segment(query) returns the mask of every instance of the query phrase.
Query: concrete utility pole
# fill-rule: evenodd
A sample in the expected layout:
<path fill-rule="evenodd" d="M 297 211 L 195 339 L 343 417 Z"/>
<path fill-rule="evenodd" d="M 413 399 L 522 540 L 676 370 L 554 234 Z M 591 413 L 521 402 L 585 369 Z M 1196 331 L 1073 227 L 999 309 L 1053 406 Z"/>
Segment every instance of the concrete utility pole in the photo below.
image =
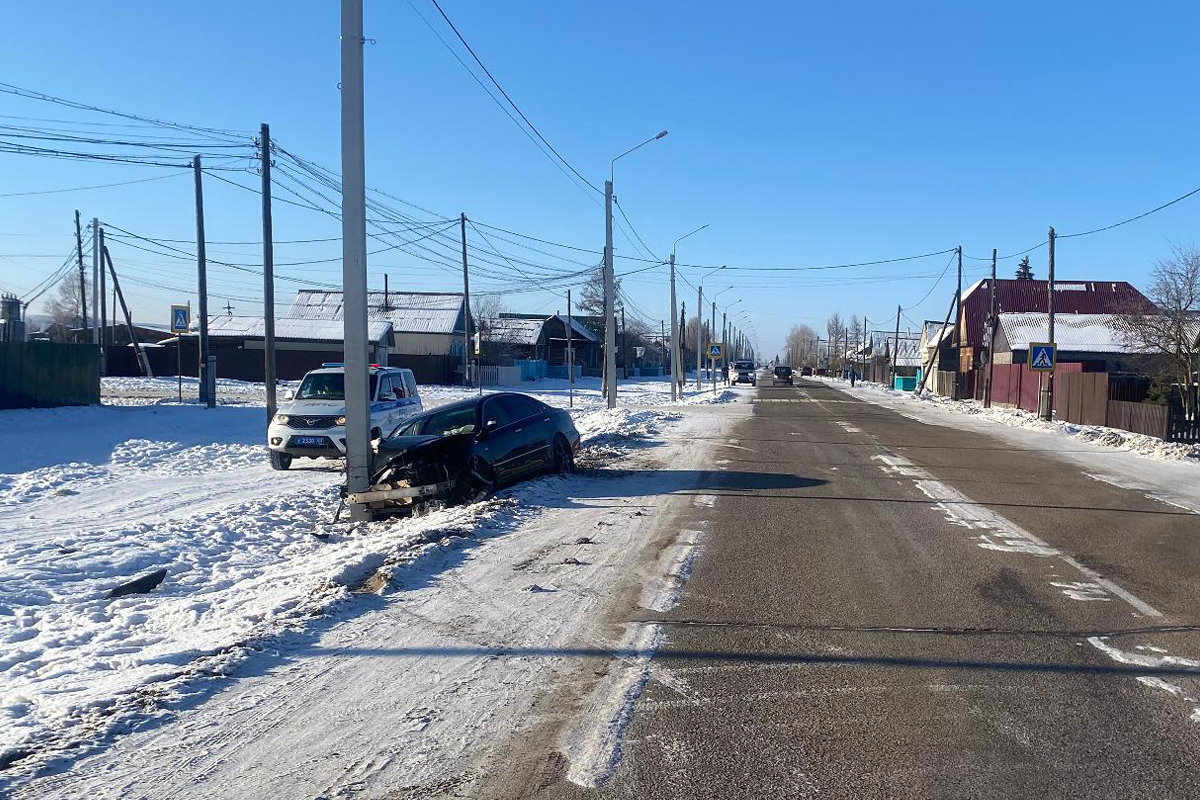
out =
<path fill-rule="evenodd" d="M 678 376 L 679 388 L 679 395 L 682 396 L 686 379 L 686 365 L 684 361 L 686 357 L 686 349 L 683 342 L 683 338 L 686 333 L 686 303 L 681 303 L 679 318 L 680 350 L 680 359 Z"/>
<path fill-rule="evenodd" d="M 1053 345 L 1055 341 L 1055 250 L 1056 234 L 1054 228 L 1050 227 L 1048 231 L 1048 280 L 1047 284 L 1048 292 L 1047 298 L 1048 306 L 1048 343 Z M 1050 370 L 1046 375 L 1046 381 L 1043 400 L 1044 404 L 1042 412 L 1043 419 L 1049 421 L 1053 419 L 1054 385 L 1054 370 Z"/>
<path fill-rule="evenodd" d="M 994 363 L 994 351 L 998 322 L 996 292 L 997 249 L 993 248 L 991 275 L 989 286 L 989 324 L 988 361 L 987 370 L 985 376 L 984 394 L 983 403 L 985 408 L 991 407 L 992 395 L 992 386 Z"/>
<path fill-rule="evenodd" d="M 209 408 L 215 407 L 215 375 L 210 375 L 208 331 L 206 257 L 201 156 L 197 154 L 193 160 L 196 211 L 197 247 L 199 324 L 198 373 L 199 399 Z"/>
<path fill-rule="evenodd" d="M 955 372 L 955 380 L 951 399 L 961 399 L 962 391 L 961 382 L 961 321 L 962 273 L 962 249 L 960 245 L 957 249 L 957 286 L 955 298 L 955 324 L 954 328 Z"/>
<path fill-rule="evenodd" d="M 702 283 L 698 286 L 698 295 L 697 316 L 698 320 L 697 331 L 697 359 L 696 388 L 698 392 L 702 389 L 702 369 L 704 348 L 702 343 L 703 335 L 702 311 L 703 305 L 703 286 Z"/>
<path fill-rule="evenodd" d="M 727 377 L 728 370 L 727 369 L 729 363 L 727 349 L 729 340 L 727 322 L 727 312 L 723 310 L 722 319 L 722 336 L 721 340 L 722 344 L 721 360 L 722 374 L 723 378 Z"/>
<path fill-rule="evenodd" d="M 80 211 L 75 210 L 75 227 L 77 251 L 77 260 L 79 273 L 80 287 L 81 317 L 81 332 L 88 328 L 87 300 L 86 295 L 86 281 L 82 250 L 82 237 Z"/>
<path fill-rule="evenodd" d="M 616 360 L 615 305 L 615 283 L 613 263 L 613 222 L 612 215 L 613 193 L 613 183 L 611 179 L 605 182 L 605 220 L 606 236 L 604 254 L 604 298 L 605 332 L 604 353 L 605 363 L 604 390 L 608 408 L 616 408 Z"/>
<path fill-rule="evenodd" d="M 471 334 L 471 319 L 469 297 L 469 284 L 466 235 L 466 219 L 465 212 L 460 214 L 460 223 L 464 296 L 464 340 L 463 363 L 463 383 L 464 387 L 469 385 L 468 377 Z M 570 303 L 568 290 L 568 315 L 570 315 Z"/>
<path fill-rule="evenodd" d="M 670 283 L 671 316 L 672 320 L 671 347 L 672 351 L 670 360 L 671 366 L 671 398 L 674 403 L 678 398 L 678 388 L 677 383 L 680 363 L 677 353 L 679 342 L 678 309 L 676 294 L 675 263 L 675 254 L 673 249 L 670 255 L 669 261 Z"/>
<path fill-rule="evenodd" d="M 367 347 L 367 299 L 364 130 L 363 67 L 363 0 L 341 0 L 341 88 L 343 288 L 344 296 L 344 370 L 347 492 L 366 492 L 369 488 L 371 453 L 369 439 L 369 413 Z M 350 504 L 350 520 L 365 521 L 371 517 L 367 504 Z"/>
<path fill-rule="evenodd" d="M 898 304 L 896 318 L 894 346 L 891 361 L 891 381 L 890 379 L 891 388 L 895 389 L 895 383 L 897 363 L 899 352 L 899 338 L 900 320 L 902 311 L 902 307 Z"/>
<path fill-rule="evenodd" d="M 91 224 L 92 238 L 92 305 L 93 309 L 91 339 L 93 344 L 99 345 L 99 320 L 96 311 L 99 307 L 99 275 L 100 253 L 98 245 L 99 227 L 98 218 L 94 217 Z"/>
<path fill-rule="evenodd" d="M 709 330 L 710 332 L 709 339 L 710 344 L 717 336 L 715 324 L 715 298 L 711 303 L 710 323 Z M 709 370 L 712 383 L 712 390 L 715 394 L 716 388 L 716 358 L 709 357 Z"/>
<path fill-rule="evenodd" d="M 264 314 L 264 378 L 266 390 L 267 420 L 269 424 L 276 411 L 277 405 L 276 382 L 276 362 L 273 261 L 273 230 L 271 188 L 271 141 L 268 123 L 262 123 L 260 129 L 260 141 L 263 244 Z"/>
<path fill-rule="evenodd" d="M 567 323 L 566 338 L 567 348 L 566 359 L 569 389 L 569 406 L 573 408 L 573 393 L 574 381 L 573 368 L 572 329 L 571 290 L 567 289 Z"/>

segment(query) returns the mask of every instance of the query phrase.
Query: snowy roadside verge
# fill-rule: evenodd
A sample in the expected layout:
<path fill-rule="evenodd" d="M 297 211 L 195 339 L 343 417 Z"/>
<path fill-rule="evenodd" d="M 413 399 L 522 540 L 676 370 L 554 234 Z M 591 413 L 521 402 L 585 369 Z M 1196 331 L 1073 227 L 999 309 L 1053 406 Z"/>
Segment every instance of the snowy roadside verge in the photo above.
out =
<path fill-rule="evenodd" d="M 370 578 L 385 582 L 390 571 L 407 568 L 449 538 L 510 533 L 569 492 L 570 481 L 549 477 L 520 485 L 485 503 L 440 511 L 419 519 L 340 528 L 323 541 L 311 536 L 315 523 L 331 516 L 339 474 L 331 469 L 272 473 L 262 462 L 261 409 L 224 407 L 210 413 L 190 406 L 31 411 L 9 438 L 25 472 L 4 476 L 7 502 L 0 515 L 0 763 L 15 761 L 12 772 L 30 771 L 68 748 L 104 737 L 190 693 L 193 679 L 224 675 L 275 634 L 299 628 L 348 598 Z M 589 456 L 612 459 L 626 446 L 656 433 L 678 414 L 663 410 L 581 409 L 573 413 Z M 65 427 L 95 429 L 72 445 L 79 459 L 56 465 L 70 445 L 48 456 L 27 433 Z M 165 566 L 168 578 L 153 594 L 109 600 L 104 595 L 123 579 Z M 124 439 L 130 430 L 148 438 Z"/>
<path fill-rule="evenodd" d="M 1154 437 L 1123 430 L 1102 426 L 1076 424 L 1058 420 L 1048 421 L 1041 419 L 1038 415 L 1022 409 L 998 406 L 986 408 L 977 400 L 955 400 L 926 392 L 921 395 L 887 388 L 877 384 L 857 383 L 853 389 L 847 384 L 826 378 L 820 378 L 832 387 L 868 400 L 912 407 L 917 406 L 953 414 L 968 415 L 1009 427 L 1040 431 L 1075 437 L 1079 440 L 1100 446 L 1134 453 L 1144 457 L 1164 461 L 1188 462 L 1200 464 L 1200 445 L 1164 441 Z"/>
<path fill-rule="evenodd" d="M 1142 492 L 1146 496 L 1164 503 L 1200 514 L 1200 447 L 1163 441 L 1152 437 L 1100 426 L 1084 426 L 1058 421 L 1048 422 L 1031 413 L 1018 409 L 996 407 L 985 409 L 975 401 L 956 401 L 932 395 L 917 396 L 871 384 L 857 384 L 852 390 L 846 382 L 822 378 L 828 386 L 860 400 L 881 405 L 922 423 L 988 434 L 1018 447 L 1047 453 L 1075 465 L 1088 477 L 1117 486 Z"/>

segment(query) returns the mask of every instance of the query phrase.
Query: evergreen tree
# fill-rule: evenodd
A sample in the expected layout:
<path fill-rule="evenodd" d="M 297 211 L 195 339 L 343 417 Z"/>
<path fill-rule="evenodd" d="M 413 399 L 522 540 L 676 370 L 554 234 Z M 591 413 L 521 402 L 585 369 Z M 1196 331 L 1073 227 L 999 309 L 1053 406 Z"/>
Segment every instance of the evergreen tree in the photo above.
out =
<path fill-rule="evenodd" d="M 1016 271 L 1016 278 L 1019 280 L 1033 280 L 1033 272 L 1029 261 L 1029 257 L 1025 256 L 1020 263 Z"/>

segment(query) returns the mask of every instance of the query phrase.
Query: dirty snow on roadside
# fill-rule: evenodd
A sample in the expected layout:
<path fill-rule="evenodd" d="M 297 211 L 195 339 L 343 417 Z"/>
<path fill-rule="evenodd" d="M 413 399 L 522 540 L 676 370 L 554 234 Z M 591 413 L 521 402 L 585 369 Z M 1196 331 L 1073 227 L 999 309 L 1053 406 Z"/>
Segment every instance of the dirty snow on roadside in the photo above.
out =
<path fill-rule="evenodd" d="M 23 781 L 40 768 L 65 767 L 117 733 L 174 712 L 170 709 L 208 691 L 206 677 L 226 675 L 253 660 L 275 637 L 311 628 L 325 613 L 346 603 L 366 580 L 443 551 L 447 541 L 515 531 L 573 505 L 571 485 L 583 478 L 547 478 L 507 490 L 497 499 L 416 519 L 329 528 L 340 475 L 336 462 L 318 462 L 311 468 L 274 473 L 265 463 L 262 406 L 228 404 L 213 410 L 168 403 L 4 412 L 0 449 L 6 455 L 0 487 L 0 764 L 13 762 L 0 781 Z M 574 411 L 575 422 L 591 452 L 612 458 L 631 442 L 652 437 L 678 420 L 679 411 L 604 409 L 596 401 Z M 107 600 L 107 592 L 124 581 L 163 567 L 168 577 L 152 593 Z M 429 406 L 464 396 L 462 390 L 430 391 Z M 726 402 L 733 392 L 696 397 L 684 402 Z M 533 393 L 558 406 L 566 402 L 552 389 Z M 590 576 L 600 599 L 607 572 Z M 564 531 L 550 524 L 546 535 L 560 540 Z M 584 495 L 604 491 L 583 485 Z"/>
<path fill-rule="evenodd" d="M 1112 428 L 1042 420 L 1038 415 L 1019 409 L 996 406 L 985 408 L 975 400 L 957 401 L 927 393 L 922 395 L 889 389 L 877 384 L 858 383 L 852 390 L 847 382 L 822 377 L 827 385 L 863 400 L 884 405 L 920 422 L 988 433 L 1022 447 L 1049 452 L 1075 463 L 1092 478 L 1139 491 L 1157 500 L 1200 513 L 1200 446 L 1168 442 L 1152 437 Z"/>

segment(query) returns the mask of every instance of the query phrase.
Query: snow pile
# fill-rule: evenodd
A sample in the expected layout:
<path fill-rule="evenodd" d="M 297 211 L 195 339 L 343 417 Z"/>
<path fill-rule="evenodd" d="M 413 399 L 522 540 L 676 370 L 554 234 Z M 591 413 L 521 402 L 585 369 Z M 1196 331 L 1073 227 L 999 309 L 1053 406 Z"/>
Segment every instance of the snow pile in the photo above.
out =
<path fill-rule="evenodd" d="M 975 416 L 1010 427 L 1049 432 L 1070 436 L 1104 447 L 1130 452 L 1149 458 L 1165 461 L 1200 462 L 1200 446 L 1166 441 L 1146 435 L 1103 426 L 1081 425 L 1058 420 L 1046 421 L 1036 414 L 1022 409 L 997 406 L 986 408 L 978 401 L 972 399 L 958 401 L 926 391 L 920 395 L 888 388 L 875 384 L 858 383 L 852 390 L 846 382 L 824 379 L 841 390 L 861 395 L 866 399 L 886 400 L 898 404 L 914 404 L 951 413 Z"/>
<path fill-rule="evenodd" d="M 439 511 L 420 518 L 321 528 L 337 506 L 338 462 L 329 467 L 274 472 L 266 464 L 261 408 L 150 405 L 138 407 L 95 407 L 5 412 L 0 438 L 7 474 L 0 475 L 0 765 L 35 752 L 28 765 L 77 740 L 97 736 L 125 719 L 183 695 L 189 678 L 227 673 L 257 640 L 304 624 L 372 579 L 419 557 L 448 536 L 474 535 L 482 521 L 502 516 L 511 530 L 521 519 L 571 494 L 556 476 L 518 486 L 487 502 Z M 655 434 L 678 413 L 623 409 L 580 409 L 573 415 L 586 447 L 611 447 Z M 166 578 L 153 592 L 110 599 L 107 595 L 120 583 L 165 568 Z"/>

